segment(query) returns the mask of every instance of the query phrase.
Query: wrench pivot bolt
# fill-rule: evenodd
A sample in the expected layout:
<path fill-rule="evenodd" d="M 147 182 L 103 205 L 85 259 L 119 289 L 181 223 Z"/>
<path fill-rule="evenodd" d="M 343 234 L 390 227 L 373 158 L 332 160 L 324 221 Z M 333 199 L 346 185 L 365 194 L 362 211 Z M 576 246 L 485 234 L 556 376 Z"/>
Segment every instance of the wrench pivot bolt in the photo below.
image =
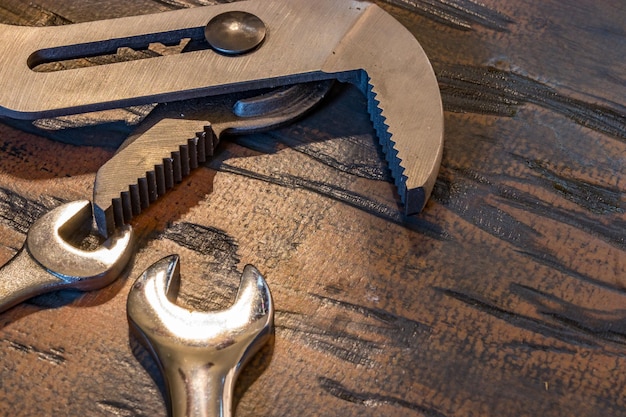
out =
<path fill-rule="evenodd" d="M 273 325 L 274 308 L 269 288 L 257 269 L 250 265 L 245 267 L 235 303 L 228 309 L 216 312 L 189 311 L 173 303 L 180 279 L 178 255 L 171 255 L 155 263 L 140 276 L 131 289 L 127 303 L 128 316 L 132 327 L 149 349 L 162 370 L 168 389 L 172 417 L 191 417 L 198 416 L 227 417 L 232 415 L 232 400 L 235 380 L 242 367 L 269 339 Z"/>
<path fill-rule="evenodd" d="M 239 55 L 250 51 L 258 47 L 264 41 L 266 34 L 266 27 L 263 21 L 255 15 L 247 12 L 239 11 L 230 11 L 218 15 L 211 19 L 205 28 L 205 37 L 210 46 L 217 51 L 229 55 Z"/>

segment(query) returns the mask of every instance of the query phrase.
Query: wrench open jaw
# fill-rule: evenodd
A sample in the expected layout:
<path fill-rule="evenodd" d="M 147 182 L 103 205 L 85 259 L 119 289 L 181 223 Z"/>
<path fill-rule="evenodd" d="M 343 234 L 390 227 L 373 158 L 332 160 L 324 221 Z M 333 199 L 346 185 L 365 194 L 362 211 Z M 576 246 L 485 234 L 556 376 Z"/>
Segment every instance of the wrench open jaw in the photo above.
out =
<path fill-rule="evenodd" d="M 128 227 L 121 228 L 98 248 L 92 251 L 83 250 L 68 243 L 65 237 L 80 229 L 91 226 L 92 219 L 90 201 L 75 201 L 58 207 L 47 213 L 33 224 L 29 230 L 24 246 L 12 260 L 0 269 L 0 313 L 32 297 L 56 290 L 70 288 L 85 291 L 99 289 L 105 287 L 118 277 L 127 264 L 133 254 L 132 229 Z"/>
<path fill-rule="evenodd" d="M 137 334 L 147 346 L 157 361 L 164 375 L 169 395 L 171 413 L 172 417 L 226 417 L 232 415 L 232 400 L 235 381 L 242 367 L 270 339 L 273 326 L 274 307 L 269 287 L 257 269 L 250 265 L 245 266 L 236 300 L 230 308 L 216 312 L 190 311 L 173 303 L 180 279 L 179 256 L 171 255 L 150 266 L 137 280 L 130 291 L 127 303 L 127 311 L 130 323 Z"/>
<path fill-rule="evenodd" d="M 374 4 L 357 0 L 252 0 L 240 2 L 104 21 L 56 27 L 29 28 L 0 25 L 0 57 L 0 116 L 32 119 L 151 103 L 159 103 L 318 80 L 335 79 L 356 84 L 368 98 L 369 111 L 407 214 L 414 214 L 422 209 L 433 188 L 441 159 L 443 146 L 443 111 L 437 82 L 428 58 L 414 36 L 392 17 Z M 151 43 L 176 44 L 182 39 L 190 39 L 193 44 L 205 43 L 204 27 L 213 17 L 228 11 L 239 11 L 253 14 L 263 21 L 267 29 L 266 39 L 257 49 L 242 55 L 223 55 L 208 48 L 191 48 L 188 53 L 82 68 L 44 72 L 35 71 L 38 64 L 113 53 L 120 47 L 143 48 Z"/>

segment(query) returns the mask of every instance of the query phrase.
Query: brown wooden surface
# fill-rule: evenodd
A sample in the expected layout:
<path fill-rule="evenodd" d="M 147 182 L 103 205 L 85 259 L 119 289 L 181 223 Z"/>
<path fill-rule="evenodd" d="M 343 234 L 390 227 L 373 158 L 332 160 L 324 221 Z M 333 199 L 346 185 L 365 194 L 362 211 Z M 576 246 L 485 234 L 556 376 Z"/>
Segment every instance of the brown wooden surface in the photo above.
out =
<path fill-rule="evenodd" d="M 134 223 L 140 237 L 140 249 L 126 275 L 106 289 L 86 294 L 66 291 L 41 296 L 0 315 L 0 416 L 164 416 L 163 383 L 151 358 L 129 333 L 124 304 L 130 283 L 152 262 L 171 253 L 181 253 L 183 279 L 180 302 L 196 309 L 218 309 L 231 303 L 244 263 L 253 263 L 264 273 L 272 289 L 277 310 L 275 339 L 242 374 L 236 397 L 236 416 L 626 416 L 626 361 L 626 69 L 626 7 L 621 0 L 572 0 L 482 1 L 394 0 L 381 4 L 415 34 L 432 60 L 441 86 L 446 114 L 446 139 L 443 164 L 432 200 L 420 216 L 405 222 L 359 93 L 348 87 L 338 88 L 324 107 L 297 124 L 269 133 L 230 141 L 207 167 L 201 168 Z M 5 125 L 0 127 L 0 262 L 5 262 L 20 248 L 29 225 L 46 210 L 62 201 L 90 197 L 95 170 L 113 154 L 113 148 L 64 145 Z M 213 2 L 166 0 L 103 1 L 5 0 L 0 7 L 3 22 L 34 25 L 57 24 L 166 10 Z M 132 128 L 119 125 L 91 128 L 113 142 Z M 72 141 L 77 133 L 60 132 Z"/>

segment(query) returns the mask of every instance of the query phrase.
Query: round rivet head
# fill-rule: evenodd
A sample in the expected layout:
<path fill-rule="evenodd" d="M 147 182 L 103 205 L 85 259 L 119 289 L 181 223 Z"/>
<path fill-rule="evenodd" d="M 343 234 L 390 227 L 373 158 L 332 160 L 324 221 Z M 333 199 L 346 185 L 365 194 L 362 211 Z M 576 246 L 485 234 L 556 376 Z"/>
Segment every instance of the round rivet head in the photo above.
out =
<path fill-rule="evenodd" d="M 239 11 L 230 11 L 218 15 L 212 18 L 205 27 L 205 37 L 210 46 L 217 51 L 229 55 L 239 55 L 250 51 L 258 47 L 264 41 L 266 34 L 266 27 L 263 21 L 255 15 L 247 12 Z"/>

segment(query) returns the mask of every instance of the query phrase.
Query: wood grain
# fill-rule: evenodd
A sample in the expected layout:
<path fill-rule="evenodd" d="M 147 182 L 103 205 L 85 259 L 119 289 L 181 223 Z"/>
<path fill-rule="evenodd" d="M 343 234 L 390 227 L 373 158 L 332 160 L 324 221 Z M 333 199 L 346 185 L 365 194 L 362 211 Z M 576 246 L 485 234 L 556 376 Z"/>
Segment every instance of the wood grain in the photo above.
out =
<path fill-rule="evenodd" d="M 445 109 L 446 137 L 443 163 L 433 196 L 421 216 L 405 219 L 366 111 L 365 99 L 352 87 L 339 85 L 321 108 L 296 124 L 272 132 L 231 139 L 223 144 L 216 156 L 133 222 L 139 236 L 139 252 L 122 278 L 103 290 L 89 293 L 58 292 L 36 298 L 0 315 L 0 415 L 166 416 L 163 382 L 153 360 L 129 332 L 125 309 L 126 295 L 133 280 L 151 263 L 171 253 L 181 253 L 183 278 L 179 303 L 195 309 L 220 309 L 232 302 L 244 264 L 253 263 L 267 276 L 277 306 L 275 339 L 241 375 L 236 395 L 236 416 L 564 416 L 626 416 L 626 290 L 626 78 L 625 5 L 616 0 L 558 2 L 554 0 L 492 1 L 391 0 L 379 3 L 415 34 L 431 59 L 440 84 Z M 30 224 L 43 213 L 63 201 L 90 197 L 95 170 L 114 153 L 113 145 L 133 129 L 128 112 L 111 124 L 46 131 L 36 126 L 0 127 L 0 261 L 7 261 L 20 247 Z M 1 21 L 29 25 L 59 24 L 213 4 L 202 0 L 83 1 L 8 1 L 0 7 Z M 44 139 L 42 135 L 63 140 L 109 146 L 77 146 Z"/>

